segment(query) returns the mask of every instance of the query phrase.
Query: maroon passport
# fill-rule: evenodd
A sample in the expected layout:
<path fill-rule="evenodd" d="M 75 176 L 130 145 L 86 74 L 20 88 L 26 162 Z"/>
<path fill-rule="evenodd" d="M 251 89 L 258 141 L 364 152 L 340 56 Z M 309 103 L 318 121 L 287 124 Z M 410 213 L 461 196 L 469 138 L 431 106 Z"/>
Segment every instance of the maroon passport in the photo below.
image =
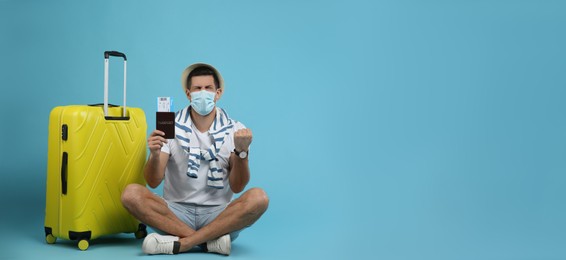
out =
<path fill-rule="evenodd" d="M 175 137 L 175 113 L 173 112 L 156 112 L 156 129 L 164 132 L 165 134 L 164 138 L 169 139 L 174 139 Z"/>

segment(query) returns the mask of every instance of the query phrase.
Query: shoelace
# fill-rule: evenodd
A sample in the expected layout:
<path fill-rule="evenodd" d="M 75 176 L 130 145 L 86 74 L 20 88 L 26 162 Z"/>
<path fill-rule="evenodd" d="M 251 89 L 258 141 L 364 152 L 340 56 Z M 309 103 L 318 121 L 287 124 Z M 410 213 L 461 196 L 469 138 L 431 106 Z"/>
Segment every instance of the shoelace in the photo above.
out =
<path fill-rule="evenodd" d="M 225 245 L 225 243 L 221 243 L 221 238 L 214 240 L 210 242 L 207 246 L 208 247 L 208 251 L 218 252 L 222 252 L 222 253 L 226 252 L 226 248 L 225 250 L 220 244 Z"/>
<path fill-rule="evenodd" d="M 159 240 L 158 241 L 156 251 L 160 252 L 161 253 L 172 254 L 173 250 L 173 245 L 174 241 L 169 241 L 163 242 Z"/>

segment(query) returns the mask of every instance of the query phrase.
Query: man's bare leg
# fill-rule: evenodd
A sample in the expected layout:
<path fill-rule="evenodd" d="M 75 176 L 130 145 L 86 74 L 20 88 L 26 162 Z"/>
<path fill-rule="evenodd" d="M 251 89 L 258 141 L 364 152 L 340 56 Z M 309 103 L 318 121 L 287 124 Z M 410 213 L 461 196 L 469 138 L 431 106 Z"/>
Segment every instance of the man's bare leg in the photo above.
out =
<path fill-rule="evenodd" d="M 252 224 L 261 217 L 261 216 L 267 209 L 269 202 L 267 195 L 261 188 L 252 188 L 244 193 L 237 199 L 231 202 L 225 210 L 215 219 L 206 226 L 191 234 L 186 236 L 180 236 L 180 252 L 185 252 L 191 249 L 195 246 L 202 244 L 219 237 L 241 229 Z"/>
<path fill-rule="evenodd" d="M 177 218 L 175 214 L 169 209 L 166 202 L 161 198 L 154 194 L 145 187 L 138 184 L 129 184 L 122 193 L 121 200 L 125 208 L 135 217 L 141 222 L 175 236 L 182 238 L 188 237 L 193 235 L 196 232 L 183 222 Z"/>

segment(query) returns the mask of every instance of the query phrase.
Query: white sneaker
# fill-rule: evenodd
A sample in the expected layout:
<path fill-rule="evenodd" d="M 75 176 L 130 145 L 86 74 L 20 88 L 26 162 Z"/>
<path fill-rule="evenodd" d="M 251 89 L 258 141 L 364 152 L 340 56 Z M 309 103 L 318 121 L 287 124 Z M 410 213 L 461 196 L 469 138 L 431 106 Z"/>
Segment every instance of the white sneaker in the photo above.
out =
<path fill-rule="evenodd" d="M 229 255 L 231 251 L 231 239 L 229 234 L 228 234 L 207 242 L 207 251 L 210 252 L 217 253 L 225 255 Z"/>
<path fill-rule="evenodd" d="M 142 247 L 142 251 L 147 254 L 171 254 L 178 253 L 180 245 L 178 241 L 180 237 L 165 235 L 160 235 L 156 233 L 152 233 L 147 235 L 143 242 Z M 174 249 L 176 245 L 176 250 Z"/>

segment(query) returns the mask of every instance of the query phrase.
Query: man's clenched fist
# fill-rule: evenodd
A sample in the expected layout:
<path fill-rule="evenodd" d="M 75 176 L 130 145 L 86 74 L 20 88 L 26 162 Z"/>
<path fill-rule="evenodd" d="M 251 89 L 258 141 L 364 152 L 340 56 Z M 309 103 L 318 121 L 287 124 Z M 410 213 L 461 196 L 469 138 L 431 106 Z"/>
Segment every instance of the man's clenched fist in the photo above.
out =
<path fill-rule="evenodd" d="M 248 151 L 250 145 L 252 141 L 252 133 L 250 129 L 246 128 L 247 129 L 241 129 L 235 132 L 234 135 L 234 143 L 236 151 Z"/>

